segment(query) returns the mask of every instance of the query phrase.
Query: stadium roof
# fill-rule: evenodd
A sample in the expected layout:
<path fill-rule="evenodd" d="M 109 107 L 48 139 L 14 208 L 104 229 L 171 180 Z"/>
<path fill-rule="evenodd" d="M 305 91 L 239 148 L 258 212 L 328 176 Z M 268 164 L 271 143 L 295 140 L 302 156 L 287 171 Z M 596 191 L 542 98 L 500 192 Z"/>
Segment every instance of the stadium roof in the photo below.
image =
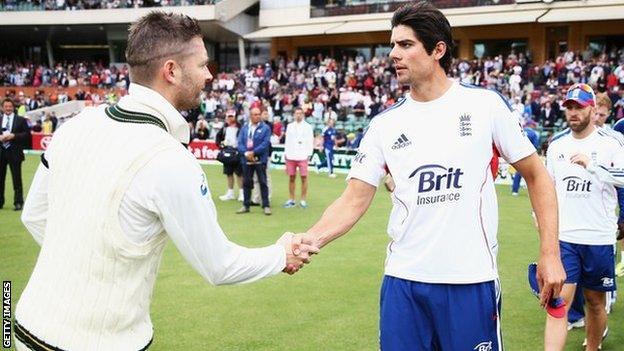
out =
<path fill-rule="evenodd" d="M 574 1 L 555 2 L 551 4 L 539 3 L 533 3 L 449 9 L 442 10 L 453 27 L 460 27 L 520 23 L 539 23 L 606 20 L 624 19 L 624 1 L 617 0 L 580 0 Z M 262 39 L 280 37 L 353 33 L 389 31 L 392 13 L 386 13 L 359 15 L 301 19 L 301 14 L 284 18 L 282 11 L 261 11 L 260 23 L 276 23 L 276 25 L 264 27 L 243 37 L 247 39 Z M 299 18 L 298 22 L 292 19 Z"/>

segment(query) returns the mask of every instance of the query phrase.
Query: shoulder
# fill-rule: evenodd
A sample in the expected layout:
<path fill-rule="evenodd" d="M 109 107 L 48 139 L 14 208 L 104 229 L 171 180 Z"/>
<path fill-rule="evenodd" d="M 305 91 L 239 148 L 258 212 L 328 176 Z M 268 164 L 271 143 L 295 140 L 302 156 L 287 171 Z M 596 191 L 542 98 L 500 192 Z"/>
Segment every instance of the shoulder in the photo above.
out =
<path fill-rule="evenodd" d="M 564 130 L 553 135 L 550 140 L 549 142 L 549 146 L 551 146 L 556 143 L 560 143 L 561 141 L 566 140 L 569 135 L 571 135 L 571 130 L 568 128 Z"/>
<path fill-rule="evenodd" d="M 598 135 L 607 139 L 603 139 L 617 146 L 624 146 L 624 137 L 619 133 L 615 131 L 603 128 L 598 128 L 597 131 Z"/>
<path fill-rule="evenodd" d="M 499 92 L 497 90 L 484 88 L 482 87 L 460 82 L 459 84 L 460 86 L 462 96 L 469 96 L 471 102 L 478 104 L 482 102 L 492 103 L 499 106 L 503 107 L 507 109 L 511 112 L 514 111 L 508 99 Z"/>
<path fill-rule="evenodd" d="M 395 103 L 375 116 L 370 122 L 366 130 L 370 130 L 372 128 L 380 128 L 380 126 L 390 123 L 391 125 L 396 116 L 401 115 L 407 104 L 406 105 L 407 97 L 402 97 Z"/>

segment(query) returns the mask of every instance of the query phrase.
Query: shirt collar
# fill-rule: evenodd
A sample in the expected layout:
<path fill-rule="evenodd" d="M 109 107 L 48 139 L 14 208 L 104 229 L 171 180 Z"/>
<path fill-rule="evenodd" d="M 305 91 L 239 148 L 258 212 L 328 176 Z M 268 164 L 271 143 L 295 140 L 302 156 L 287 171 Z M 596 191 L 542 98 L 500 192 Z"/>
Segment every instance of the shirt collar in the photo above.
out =
<path fill-rule="evenodd" d="M 156 117 L 162 121 L 167 128 L 167 132 L 180 142 L 185 144 L 189 144 L 189 138 L 188 125 L 186 121 L 175 107 L 158 92 L 149 88 L 136 83 L 131 83 L 129 89 L 129 94 L 121 98 L 118 104 L 123 108 L 133 111 L 148 113 Z"/>

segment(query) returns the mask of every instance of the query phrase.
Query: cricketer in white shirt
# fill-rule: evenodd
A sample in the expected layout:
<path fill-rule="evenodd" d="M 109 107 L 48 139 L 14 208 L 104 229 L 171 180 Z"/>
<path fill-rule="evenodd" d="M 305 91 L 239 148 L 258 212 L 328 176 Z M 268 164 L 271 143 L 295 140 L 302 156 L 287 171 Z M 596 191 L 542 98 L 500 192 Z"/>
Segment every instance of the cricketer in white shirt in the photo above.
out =
<path fill-rule="evenodd" d="M 492 145 L 508 163 L 514 163 L 534 153 L 535 149 L 525 136 L 518 119 L 507 103 L 498 93 L 454 82 L 449 90 L 436 100 L 425 102 L 414 101 L 409 95 L 372 121 L 363 139 L 348 178 L 356 178 L 377 187 L 388 171 L 397 185 L 392 195 L 393 206 L 388 225 L 388 233 L 392 240 L 388 247 L 384 274 L 409 280 L 430 283 L 462 284 L 492 281 L 498 278 L 496 260 L 498 215 L 494 182 L 490 163 L 494 155 Z"/>
<path fill-rule="evenodd" d="M 617 217 L 615 212 L 617 205 L 617 192 L 615 186 L 624 186 L 624 143 L 610 132 L 602 128 L 597 127 L 592 133 L 583 139 L 576 139 L 568 129 L 560 133 L 553 138 L 548 149 L 547 158 L 547 168 L 555 183 L 559 205 L 560 233 L 559 240 L 571 243 L 590 245 L 611 245 L 616 242 L 615 233 L 617 229 Z M 579 153 L 589 156 L 590 163 L 586 169 L 579 165 L 570 162 L 570 158 Z"/>

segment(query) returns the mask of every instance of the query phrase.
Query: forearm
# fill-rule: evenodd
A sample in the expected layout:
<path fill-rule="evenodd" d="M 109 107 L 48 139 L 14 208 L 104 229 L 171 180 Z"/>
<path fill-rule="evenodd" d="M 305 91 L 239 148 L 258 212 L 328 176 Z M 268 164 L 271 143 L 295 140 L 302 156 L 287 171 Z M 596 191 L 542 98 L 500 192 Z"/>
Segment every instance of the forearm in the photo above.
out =
<path fill-rule="evenodd" d="M 624 171 L 620 168 L 606 168 L 602 166 L 588 166 L 587 171 L 595 175 L 601 182 L 615 186 L 619 186 L 620 187 L 624 186 Z"/>
<path fill-rule="evenodd" d="M 40 165 L 37 170 L 33 179 L 21 216 L 22 222 L 38 244 L 42 245 L 45 233 L 48 211 L 47 191 L 48 183 L 48 169 L 41 165 Z"/>
<path fill-rule="evenodd" d="M 558 228 L 558 207 L 555 189 L 551 179 L 545 169 L 538 171 L 538 174 L 525 177 L 527 183 L 530 200 L 537 219 L 538 227 L 540 238 L 540 250 L 541 254 L 554 254 L 559 255 Z"/>
<path fill-rule="evenodd" d="M 370 199 L 360 199 L 350 198 L 343 194 L 326 209 L 319 221 L 310 228 L 307 233 L 315 237 L 319 247 L 322 247 L 334 240 L 347 233 L 363 215 L 370 204 Z"/>

